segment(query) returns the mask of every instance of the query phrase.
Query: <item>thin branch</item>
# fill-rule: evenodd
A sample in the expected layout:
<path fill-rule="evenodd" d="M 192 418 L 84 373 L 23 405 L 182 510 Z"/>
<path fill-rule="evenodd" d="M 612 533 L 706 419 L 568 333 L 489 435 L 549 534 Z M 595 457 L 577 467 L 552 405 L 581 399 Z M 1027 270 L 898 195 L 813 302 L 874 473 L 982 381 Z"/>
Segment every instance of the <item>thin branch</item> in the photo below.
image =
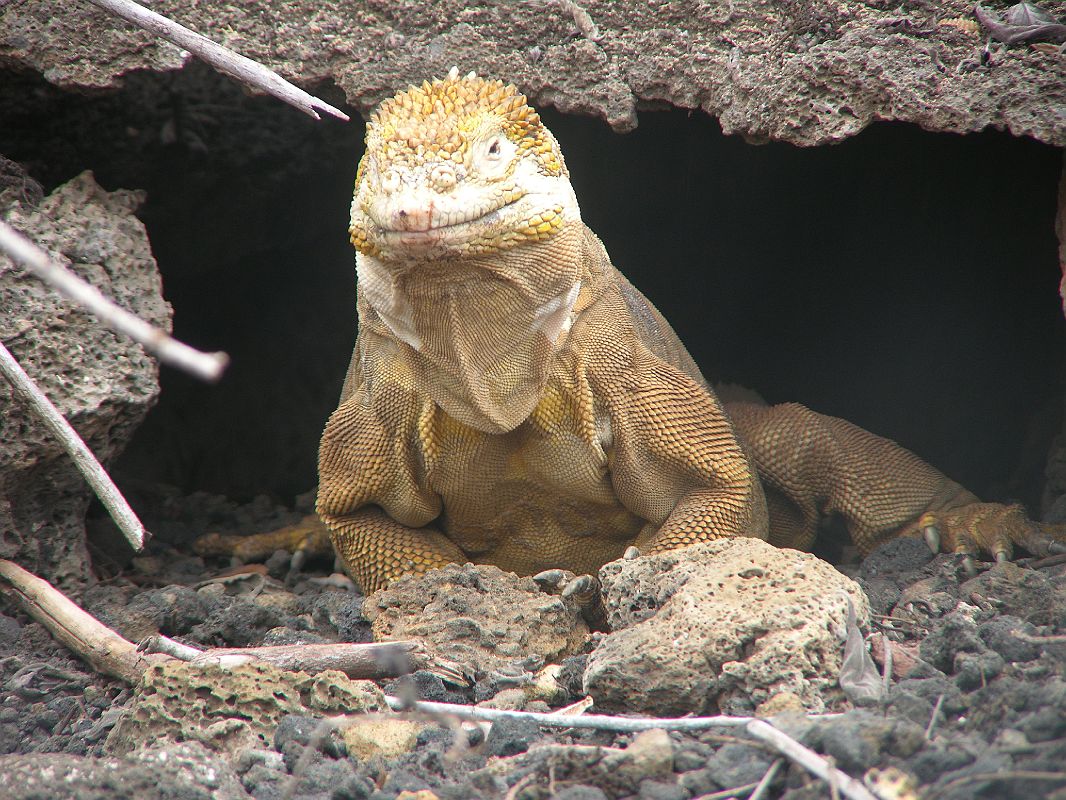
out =
<path fill-rule="evenodd" d="M 148 667 L 167 657 L 139 653 L 134 645 L 84 611 L 44 580 L 33 575 L 12 562 L 0 559 L 0 591 L 41 624 L 60 642 L 84 659 L 98 671 L 132 684 L 137 682 Z"/>
<path fill-rule="evenodd" d="M 767 771 L 749 796 L 748 800 L 761 800 L 769 790 L 771 784 L 785 763 L 783 758 L 777 758 L 770 766 Z"/>
<path fill-rule="evenodd" d="M 428 658 L 417 641 L 401 641 L 377 643 L 330 643 L 234 648 L 212 648 L 204 650 L 182 644 L 162 635 L 155 635 L 141 642 L 138 648 L 144 652 L 165 654 L 196 665 L 212 664 L 230 667 L 253 661 L 264 661 L 287 671 L 302 671 L 314 674 L 328 670 L 337 670 L 351 677 L 363 679 L 392 678 L 418 670 L 425 669 L 453 682 L 462 679 L 447 662 L 435 662 Z"/>
<path fill-rule="evenodd" d="M 217 381 L 229 360 L 225 353 L 203 353 L 175 340 L 164 331 L 148 323 L 110 300 L 99 290 L 62 266 L 23 235 L 0 219 L 0 250 L 65 297 L 85 307 L 109 327 L 132 338 L 162 361 L 209 381 Z"/>
<path fill-rule="evenodd" d="M 103 467 L 69 423 L 23 369 L 4 344 L 0 341 L 0 373 L 12 386 L 19 397 L 36 412 L 49 431 L 57 438 L 106 508 L 120 530 L 136 551 L 142 550 L 146 533 L 143 525 Z"/>
<path fill-rule="evenodd" d="M 1066 643 L 1066 635 L 1048 635 L 1044 636 L 1034 635 L 1021 631 L 1017 631 L 1013 635 L 1024 641 L 1037 644 L 1051 644 Z"/>
<path fill-rule="evenodd" d="M 785 757 L 797 763 L 838 790 L 850 800 L 878 800 L 863 784 L 830 765 L 827 760 L 769 723 L 757 718 L 724 716 L 673 718 L 627 718 L 602 715 L 562 716 L 552 713 L 514 711 L 426 701 L 409 702 L 386 694 L 386 703 L 395 711 L 414 711 L 429 714 L 448 715 L 460 719 L 494 721 L 506 718 L 532 721 L 543 727 L 572 728 L 586 728 L 622 732 L 637 732 L 652 729 L 691 731 L 717 727 L 743 727 L 749 735 L 770 745 Z M 765 786 L 774 779 L 771 773 L 765 780 Z M 808 715 L 823 718 L 837 715 Z"/>
<path fill-rule="evenodd" d="M 862 783 L 829 764 L 826 759 L 778 729 L 763 720 L 754 719 L 745 726 L 748 733 L 754 737 L 771 745 L 783 755 L 806 769 L 817 777 L 835 787 L 850 800 L 878 800 Z"/>
<path fill-rule="evenodd" d="M 684 731 L 695 731 L 718 727 L 742 727 L 758 720 L 752 717 L 724 716 L 669 718 L 636 718 L 589 714 L 574 716 L 564 714 L 505 710 L 438 702 L 424 701 L 409 702 L 393 696 L 386 696 L 386 701 L 393 710 L 411 710 L 434 714 L 450 714 L 460 719 L 494 721 L 505 718 L 533 721 L 544 727 L 569 728 L 583 728 L 622 732 L 638 732 L 653 729 Z M 811 715 L 825 718 L 837 715 Z"/>
<path fill-rule="evenodd" d="M 935 728 L 940 718 L 941 710 L 945 696 L 942 692 L 938 697 L 931 714 L 930 719 L 924 732 L 924 738 L 928 741 L 932 740 Z"/>
<path fill-rule="evenodd" d="M 292 84 L 270 69 L 130 0 L 88 0 L 95 5 L 117 15 L 154 34 L 169 41 L 198 56 L 221 72 L 276 97 L 318 120 L 320 110 L 347 122 L 350 118 L 338 109 Z"/>

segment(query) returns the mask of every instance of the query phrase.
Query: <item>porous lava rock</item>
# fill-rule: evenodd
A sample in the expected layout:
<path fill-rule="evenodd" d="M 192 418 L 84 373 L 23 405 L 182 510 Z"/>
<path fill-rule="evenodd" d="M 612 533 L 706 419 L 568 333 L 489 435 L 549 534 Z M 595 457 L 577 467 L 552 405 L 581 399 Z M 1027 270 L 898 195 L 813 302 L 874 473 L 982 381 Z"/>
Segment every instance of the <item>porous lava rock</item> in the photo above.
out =
<path fill-rule="evenodd" d="M 475 677 L 499 670 L 531 669 L 560 660 L 578 651 L 589 631 L 574 603 L 543 593 L 531 578 L 517 576 L 489 565 L 452 565 L 417 576 L 405 576 L 365 600 L 362 614 L 371 621 L 375 641 L 417 639 L 428 653 L 437 658 L 459 664 Z"/>
<path fill-rule="evenodd" d="M 0 339 L 105 465 L 119 453 L 158 396 L 158 365 L 137 343 L 104 327 L 100 321 L 0 254 Z M 0 217 L 124 308 L 169 331 L 171 311 L 162 296 L 160 277 L 143 224 L 134 215 L 144 196 L 138 191 L 104 191 L 87 171 L 41 198 L 28 177 L 18 182 L 17 167 L 5 161 L 6 188 L 0 193 Z M 89 559 L 85 543 L 85 515 L 92 493 L 59 442 L 11 391 L 2 391 L 0 403 L 0 557 L 10 559 L 70 590 L 88 580 Z"/>
<path fill-rule="evenodd" d="M 233 0 L 194 4 L 161 0 L 152 9 L 275 69 L 304 86 L 335 82 L 353 106 L 365 112 L 402 86 L 446 73 L 452 65 L 515 82 L 537 102 L 602 118 L 620 131 L 636 127 L 638 109 L 666 105 L 703 110 L 719 118 L 724 131 L 757 140 L 775 139 L 802 145 L 830 143 L 855 134 L 875 120 L 904 120 L 931 130 L 965 132 L 994 127 L 1061 146 L 1066 142 L 1066 65 L 1061 57 L 1023 46 L 983 56 L 985 38 L 974 17 L 972 3 L 956 0 L 935 4 L 805 2 L 769 3 L 758 0 L 655 2 L 592 0 L 581 2 L 472 4 L 453 0 L 344 3 L 339 0 L 248 3 Z M 133 69 L 170 70 L 186 63 L 181 51 L 88 4 L 65 0 L 9 4 L 0 14 L 0 64 L 35 71 L 64 87 L 111 87 Z M 1064 4 L 1050 1 L 1048 11 L 1061 17 Z"/>
<path fill-rule="evenodd" d="M 118 755 L 134 752 L 149 744 L 164 741 L 196 741 L 214 751 L 231 756 L 243 750 L 267 748 L 273 742 L 276 728 L 286 715 L 318 716 L 387 711 L 383 693 L 371 682 L 352 679 L 337 671 L 326 671 L 313 676 L 302 672 L 287 672 L 263 662 L 251 662 L 228 668 L 175 661 L 149 667 L 138 686 L 132 706 L 108 736 L 108 751 Z"/>
<path fill-rule="evenodd" d="M 749 713 L 774 698 L 795 696 L 810 711 L 823 711 L 833 698 L 842 660 L 848 597 L 854 605 L 860 626 L 868 620 L 868 601 L 859 586 L 827 563 L 807 553 L 772 546 L 758 539 L 737 538 L 715 541 L 659 555 L 612 562 L 600 570 L 611 632 L 590 655 L 583 686 L 602 710 L 678 715 L 689 713 Z"/>

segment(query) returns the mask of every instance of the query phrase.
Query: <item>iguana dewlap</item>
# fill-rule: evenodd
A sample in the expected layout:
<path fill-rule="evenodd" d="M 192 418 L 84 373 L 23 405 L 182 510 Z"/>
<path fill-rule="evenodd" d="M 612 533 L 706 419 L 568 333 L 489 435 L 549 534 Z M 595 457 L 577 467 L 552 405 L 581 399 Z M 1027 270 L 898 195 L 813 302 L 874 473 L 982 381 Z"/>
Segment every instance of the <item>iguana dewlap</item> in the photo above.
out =
<path fill-rule="evenodd" d="M 453 72 L 447 78 L 411 88 L 384 102 L 369 121 L 352 204 L 351 239 L 357 251 L 359 334 L 340 403 L 321 438 L 318 511 L 350 573 L 368 593 L 402 574 L 458 561 L 490 563 L 525 575 L 556 567 L 589 574 L 633 545 L 652 552 L 727 536 L 758 536 L 783 545 L 808 547 L 824 514 L 840 513 L 863 551 L 902 531 L 916 529 L 922 514 L 973 505 L 977 498 L 896 444 L 799 406 L 738 405 L 728 416 L 676 335 L 655 308 L 613 267 L 599 239 L 583 223 L 558 143 L 515 87 Z M 964 531 L 995 514 L 1021 517 L 1020 510 L 999 506 L 974 506 L 975 514 L 944 528 L 947 547 L 1007 554 L 1013 541 L 1035 541 L 1033 525 Z"/>

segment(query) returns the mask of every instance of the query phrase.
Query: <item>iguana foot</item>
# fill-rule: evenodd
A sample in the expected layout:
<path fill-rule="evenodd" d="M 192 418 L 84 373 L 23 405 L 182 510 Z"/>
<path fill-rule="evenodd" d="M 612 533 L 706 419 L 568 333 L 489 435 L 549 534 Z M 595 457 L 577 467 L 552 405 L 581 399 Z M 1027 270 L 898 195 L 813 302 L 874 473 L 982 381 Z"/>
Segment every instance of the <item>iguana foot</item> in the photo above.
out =
<path fill-rule="evenodd" d="M 558 595 L 565 600 L 571 600 L 576 604 L 586 622 L 595 630 L 606 630 L 606 613 L 603 603 L 600 583 L 598 578 L 588 574 L 576 576 L 571 572 L 560 569 L 549 569 L 532 576 L 533 579 L 543 591 Z"/>
<path fill-rule="evenodd" d="M 290 564 L 290 575 L 300 570 L 309 555 L 329 555 L 333 552 L 328 529 L 315 514 L 306 516 L 296 524 L 271 531 L 246 536 L 228 535 L 213 533 L 199 537 L 193 544 L 194 551 L 200 556 L 228 556 L 232 559 L 244 563 L 265 560 L 278 550 L 284 550 L 293 554 Z"/>
<path fill-rule="evenodd" d="M 918 520 L 918 527 L 933 552 L 952 552 L 962 556 L 963 569 L 970 575 L 976 574 L 976 557 L 988 553 L 998 564 L 1012 559 L 1016 545 L 1039 557 L 1066 552 L 1066 525 L 1036 522 L 1028 518 L 1021 506 L 992 503 L 974 503 L 949 511 L 927 512 Z"/>

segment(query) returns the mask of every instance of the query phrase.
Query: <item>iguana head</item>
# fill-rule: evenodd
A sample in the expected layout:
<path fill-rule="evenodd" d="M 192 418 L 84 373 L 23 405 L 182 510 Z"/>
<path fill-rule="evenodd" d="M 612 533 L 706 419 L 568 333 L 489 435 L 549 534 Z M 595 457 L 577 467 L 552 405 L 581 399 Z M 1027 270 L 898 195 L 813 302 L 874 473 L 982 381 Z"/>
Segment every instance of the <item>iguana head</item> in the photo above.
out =
<path fill-rule="evenodd" d="M 489 253 L 552 237 L 568 222 L 580 220 L 577 203 L 558 144 L 516 87 L 470 74 L 461 78 L 454 67 L 446 78 L 412 87 L 383 102 L 367 123 L 365 154 L 359 165 L 351 213 L 350 240 L 360 252 L 384 262 L 439 259 Z"/>

